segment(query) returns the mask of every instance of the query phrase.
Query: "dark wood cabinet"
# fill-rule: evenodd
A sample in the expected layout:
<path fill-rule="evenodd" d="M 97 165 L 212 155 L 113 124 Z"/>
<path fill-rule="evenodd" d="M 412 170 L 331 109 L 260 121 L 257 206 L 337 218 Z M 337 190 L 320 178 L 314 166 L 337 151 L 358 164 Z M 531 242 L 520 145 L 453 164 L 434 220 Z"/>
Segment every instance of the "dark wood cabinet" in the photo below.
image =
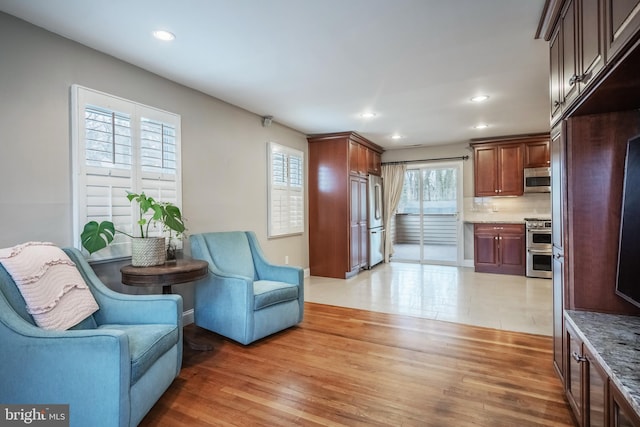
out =
<path fill-rule="evenodd" d="M 350 266 L 349 271 L 356 271 L 367 266 L 368 259 L 367 220 L 367 179 L 356 175 L 350 175 L 350 198 L 351 202 L 350 215 L 350 237 L 351 241 L 350 260 Z"/>
<path fill-rule="evenodd" d="M 565 378 L 565 388 L 567 399 L 572 409 L 580 427 L 584 427 L 583 396 L 584 379 L 583 364 L 585 360 L 582 353 L 582 342 L 573 328 L 567 323 L 565 329 L 566 356 L 567 354 Z"/>
<path fill-rule="evenodd" d="M 623 49 L 626 45 L 637 38 L 640 28 L 640 0 L 604 0 L 605 4 L 606 24 L 606 45 L 609 58 L 614 59 Z"/>
<path fill-rule="evenodd" d="M 367 204 L 367 176 L 370 169 L 380 170 L 380 155 L 383 149 L 354 132 L 344 132 L 328 134 L 308 136 L 309 148 L 309 261 L 311 274 L 317 276 L 344 278 L 350 277 L 358 273 L 368 263 Z M 370 160 L 369 151 L 377 152 L 378 156 Z"/>
<path fill-rule="evenodd" d="M 493 223 L 489 224 L 474 224 L 474 259 L 475 271 L 480 272 L 521 275 L 525 275 L 526 268 L 525 237 L 525 230 L 523 224 L 508 224 Z"/>
<path fill-rule="evenodd" d="M 613 382 L 610 382 L 609 393 L 609 426 L 614 427 L 640 427 L 640 416 L 631 407 L 617 387 Z"/>
<path fill-rule="evenodd" d="M 585 390 L 587 390 L 587 394 L 584 398 L 584 425 L 590 427 L 597 427 L 606 426 L 608 421 L 608 376 L 593 354 L 589 350 L 586 346 L 583 346 L 583 356 L 585 359 Z"/>
<path fill-rule="evenodd" d="M 522 142 L 510 142 L 508 143 L 488 143 L 472 144 L 474 151 L 474 181 L 476 197 L 497 196 L 519 196 L 523 195 L 524 146 Z"/>
<path fill-rule="evenodd" d="M 550 143 L 551 177 L 552 246 L 553 264 L 552 270 L 553 304 L 552 310 L 553 314 L 553 335 L 554 365 L 561 379 L 564 378 L 565 361 L 564 336 L 564 320 L 565 288 L 566 276 L 564 246 L 566 237 L 565 233 L 566 213 L 566 177 L 565 172 L 566 162 L 565 151 L 566 153 L 564 123 L 562 122 L 552 130 Z"/>
<path fill-rule="evenodd" d="M 584 344 L 569 323 L 566 328 L 567 357 L 565 383 L 567 399 L 573 411 L 579 426 L 584 427 L 596 427 L 606 426 L 608 421 L 608 376 L 594 356 Z"/>
<path fill-rule="evenodd" d="M 550 43 L 550 100 L 551 122 L 555 123 L 561 116 L 575 106 L 576 101 L 605 66 L 604 19 L 604 8 L 601 0 L 567 0 L 562 5 L 557 24 L 549 39 Z"/>
<path fill-rule="evenodd" d="M 548 138 L 542 138 L 544 139 L 528 141 L 524 145 L 524 168 L 550 167 L 550 142 Z"/>
<path fill-rule="evenodd" d="M 378 152 L 367 148 L 367 158 L 368 170 L 369 174 L 372 174 L 380 176 L 381 174 L 381 154 Z"/>

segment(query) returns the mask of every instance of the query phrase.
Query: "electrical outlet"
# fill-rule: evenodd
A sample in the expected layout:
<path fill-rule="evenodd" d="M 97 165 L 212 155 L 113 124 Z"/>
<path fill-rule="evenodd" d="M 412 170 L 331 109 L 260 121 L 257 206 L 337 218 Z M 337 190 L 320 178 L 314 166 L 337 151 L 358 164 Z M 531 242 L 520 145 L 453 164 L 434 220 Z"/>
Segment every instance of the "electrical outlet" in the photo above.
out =
<path fill-rule="evenodd" d="M 288 265 L 289 263 L 289 257 L 287 256 L 285 256 L 285 264 Z"/>

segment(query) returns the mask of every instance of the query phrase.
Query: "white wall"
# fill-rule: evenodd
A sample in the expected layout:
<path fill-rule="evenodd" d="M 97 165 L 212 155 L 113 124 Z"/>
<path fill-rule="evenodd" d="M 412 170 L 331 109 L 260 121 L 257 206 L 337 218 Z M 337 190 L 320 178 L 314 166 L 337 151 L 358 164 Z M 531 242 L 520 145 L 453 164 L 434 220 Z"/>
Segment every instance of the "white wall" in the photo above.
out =
<path fill-rule="evenodd" d="M 269 128 L 263 127 L 258 116 L 56 35 L 0 12 L 0 248 L 31 240 L 51 241 L 62 246 L 72 245 L 72 204 L 70 152 L 70 86 L 74 83 L 179 114 L 182 118 L 183 213 L 186 218 L 189 233 L 209 231 L 245 229 L 256 231 L 268 259 L 281 264 L 288 255 L 290 264 L 308 267 L 308 235 L 267 240 L 267 195 L 266 142 L 273 141 L 302 150 L 308 156 L 306 136 L 274 122 Z"/>

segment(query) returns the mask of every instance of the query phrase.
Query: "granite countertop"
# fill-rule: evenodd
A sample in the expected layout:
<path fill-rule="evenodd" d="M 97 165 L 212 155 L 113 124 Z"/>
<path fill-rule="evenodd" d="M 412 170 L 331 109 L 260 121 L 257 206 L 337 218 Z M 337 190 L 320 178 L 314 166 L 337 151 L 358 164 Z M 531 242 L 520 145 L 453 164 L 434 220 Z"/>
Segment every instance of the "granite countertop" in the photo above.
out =
<path fill-rule="evenodd" d="M 611 379 L 636 412 L 640 414 L 640 317 L 580 311 L 566 310 L 567 320 L 574 326 L 580 338 L 593 354 Z"/>

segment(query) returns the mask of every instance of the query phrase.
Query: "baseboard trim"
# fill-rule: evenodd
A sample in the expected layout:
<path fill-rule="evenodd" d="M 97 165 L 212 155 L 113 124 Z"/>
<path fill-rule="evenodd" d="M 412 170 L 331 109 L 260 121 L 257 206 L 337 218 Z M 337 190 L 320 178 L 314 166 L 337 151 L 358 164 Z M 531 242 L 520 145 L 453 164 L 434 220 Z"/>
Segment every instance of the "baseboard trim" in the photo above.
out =
<path fill-rule="evenodd" d="M 188 325 L 192 323 L 194 323 L 194 309 L 190 309 L 188 310 L 183 312 L 182 317 L 183 321 L 183 325 Z"/>

